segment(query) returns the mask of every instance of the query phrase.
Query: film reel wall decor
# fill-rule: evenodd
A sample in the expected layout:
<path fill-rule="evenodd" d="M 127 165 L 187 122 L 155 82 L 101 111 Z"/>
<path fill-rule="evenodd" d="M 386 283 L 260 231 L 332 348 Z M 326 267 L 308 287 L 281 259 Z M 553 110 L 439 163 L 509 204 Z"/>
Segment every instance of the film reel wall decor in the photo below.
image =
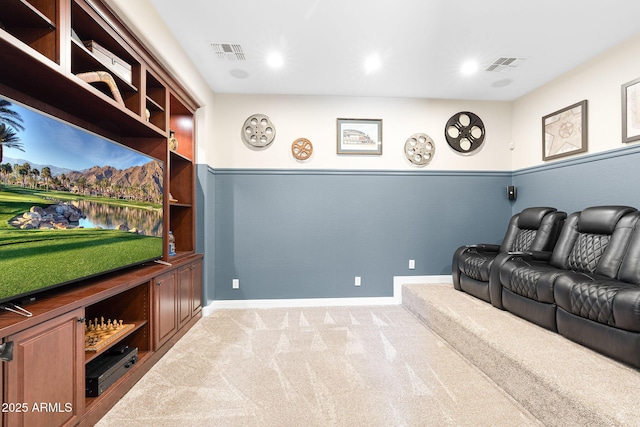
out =
<path fill-rule="evenodd" d="M 469 112 L 459 112 L 451 117 L 447 122 L 445 128 L 445 138 L 450 147 L 459 153 L 468 154 L 472 153 L 482 146 L 485 136 L 485 127 L 481 119 L 473 113 Z"/>
<path fill-rule="evenodd" d="M 416 133 L 406 140 L 404 147 L 404 152 L 408 161 L 417 166 L 423 166 L 428 164 L 432 159 L 435 153 L 435 145 L 433 139 L 424 133 Z"/>
<path fill-rule="evenodd" d="M 313 145 L 308 139 L 304 138 L 300 138 L 295 140 L 292 144 L 291 149 L 292 154 L 297 160 L 304 161 L 310 158 L 313 152 Z"/>
<path fill-rule="evenodd" d="M 269 146 L 275 138 L 276 133 L 274 125 L 269 118 L 269 117 L 263 114 L 255 114 L 248 117 L 244 123 L 241 133 L 243 141 L 252 147 L 261 148 Z"/>

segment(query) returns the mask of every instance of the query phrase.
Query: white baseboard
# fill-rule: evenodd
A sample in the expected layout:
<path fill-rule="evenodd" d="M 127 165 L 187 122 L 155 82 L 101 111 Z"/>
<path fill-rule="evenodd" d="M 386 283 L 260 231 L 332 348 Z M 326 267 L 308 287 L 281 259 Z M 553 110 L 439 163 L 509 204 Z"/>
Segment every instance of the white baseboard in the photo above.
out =
<path fill-rule="evenodd" d="M 428 276 L 394 276 L 393 280 L 394 292 L 394 299 L 396 300 L 395 304 L 402 304 L 402 285 L 407 284 L 440 284 L 445 283 L 452 284 L 452 275 L 432 275 Z"/>
<path fill-rule="evenodd" d="M 238 300 L 214 300 L 202 309 L 203 316 L 209 316 L 214 310 L 223 309 L 279 308 L 300 307 L 352 306 L 379 305 L 397 305 L 402 303 L 402 298 L 401 285 L 407 284 L 452 283 L 451 275 L 440 275 L 438 276 L 394 276 L 393 281 L 393 295 L 389 297 L 338 298 L 283 299 Z"/>

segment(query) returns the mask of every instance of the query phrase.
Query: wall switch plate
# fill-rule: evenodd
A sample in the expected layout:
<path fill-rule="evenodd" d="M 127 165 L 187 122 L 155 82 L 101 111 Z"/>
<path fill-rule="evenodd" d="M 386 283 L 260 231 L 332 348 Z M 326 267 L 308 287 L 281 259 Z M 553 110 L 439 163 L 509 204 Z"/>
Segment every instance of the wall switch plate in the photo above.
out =
<path fill-rule="evenodd" d="M 232 282 L 232 288 L 235 289 L 239 289 L 239 279 L 233 279 Z"/>
<path fill-rule="evenodd" d="M 361 278 L 360 276 L 356 276 L 355 279 L 355 286 L 361 286 Z"/>
<path fill-rule="evenodd" d="M 409 269 L 413 270 L 414 268 L 415 270 L 415 260 L 409 260 Z"/>

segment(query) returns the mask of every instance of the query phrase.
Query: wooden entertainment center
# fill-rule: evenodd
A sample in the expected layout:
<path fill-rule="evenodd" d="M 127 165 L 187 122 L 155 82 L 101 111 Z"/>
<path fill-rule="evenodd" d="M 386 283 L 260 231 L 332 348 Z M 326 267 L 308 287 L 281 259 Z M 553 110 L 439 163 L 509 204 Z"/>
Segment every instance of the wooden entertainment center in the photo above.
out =
<path fill-rule="evenodd" d="M 24 307 L 34 314 L 28 317 L 5 311 L 0 312 L 0 335 L 3 343 L 13 342 L 13 360 L 2 362 L 2 426 L 58 426 L 93 425 L 137 382 L 202 315 L 202 256 L 195 253 L 195 146 L 194 135 L 196 102 L 122 23 L 106 5 L 98 0 L 7 0 L 2 2 L 0 21 L 0 94 L 164 161 L 164 241 L 168 242 L 168 231 L 175 235 L 176 255 L 171 256 L 165 243 L 163 259 L 169 266 L 151 262 L 44 292 Z M 138 360 L 110 387 L 97 397 L 85 397 L 85 365 L 116 346 L 124 345 L 138 348 Z M 85 352 L 85 320 L 103 317 L 122 320 L 133 327 L 109 345 L 94 352 Z M 105 63 L 103 50 L 113 55 L 113 63 Z M 172 135 L 179 141 L 177 148 L 169 146 Z"/>

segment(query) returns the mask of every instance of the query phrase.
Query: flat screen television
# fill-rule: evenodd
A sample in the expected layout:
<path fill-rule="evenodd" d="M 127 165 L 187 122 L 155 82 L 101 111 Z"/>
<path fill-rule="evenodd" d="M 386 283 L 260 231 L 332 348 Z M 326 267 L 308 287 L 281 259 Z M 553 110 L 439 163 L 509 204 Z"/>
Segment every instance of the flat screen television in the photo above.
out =
<path fill-rule="evenodd" d="M 46 290 L 154 260 L 163 257 L 163 162 L 147 155 L 4 97 L 0 98 L 0 303 L 20 303 Z"/>

